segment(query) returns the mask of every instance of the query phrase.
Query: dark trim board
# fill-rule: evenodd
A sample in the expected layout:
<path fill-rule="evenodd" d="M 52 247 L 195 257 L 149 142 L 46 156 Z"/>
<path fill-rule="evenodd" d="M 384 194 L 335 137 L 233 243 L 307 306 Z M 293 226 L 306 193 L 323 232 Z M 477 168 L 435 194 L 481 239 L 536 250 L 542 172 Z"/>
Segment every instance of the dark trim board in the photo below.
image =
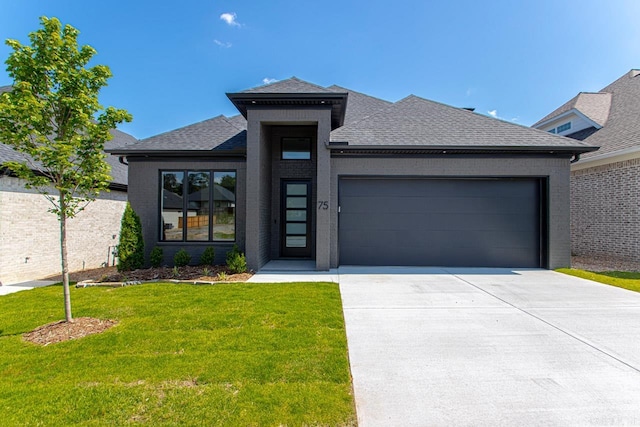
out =
<path fill-rule="evenodd" d="M 534 177 L 457 177 L 344 177 L 339 177 L 339 203 L 340 209 L 338 227 L 339 264 L 344 265 L 396 265 L 419 266 L 509 267 L 538 268 L 547 266 L 547 179 Z"/>

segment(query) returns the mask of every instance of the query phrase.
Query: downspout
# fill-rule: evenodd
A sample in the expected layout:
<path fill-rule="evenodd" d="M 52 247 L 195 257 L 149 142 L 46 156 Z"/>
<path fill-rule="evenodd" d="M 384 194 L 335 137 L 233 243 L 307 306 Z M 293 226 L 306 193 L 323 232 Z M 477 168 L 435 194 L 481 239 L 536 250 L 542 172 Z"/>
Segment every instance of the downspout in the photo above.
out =
<path fill-rule="evenodd" d="M 580 154 L 574 154 L 573 159 L 571 159 L 570 164 L 572 164 L 578 162 L 580 159 Z"/>
<path fill-rule="evenodd" d="M 118 158 L 120 163 L 127 166 L 129 165 L 128 162 L 125 161 L 126 156 L 119 156 L 119 158 Z"/>

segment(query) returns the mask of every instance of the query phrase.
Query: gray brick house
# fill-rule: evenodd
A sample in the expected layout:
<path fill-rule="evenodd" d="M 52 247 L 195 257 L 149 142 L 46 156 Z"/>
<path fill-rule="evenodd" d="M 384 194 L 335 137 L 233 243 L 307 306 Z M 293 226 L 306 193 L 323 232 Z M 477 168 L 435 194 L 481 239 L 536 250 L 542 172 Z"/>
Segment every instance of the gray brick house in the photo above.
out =
<path fill-rule="evenodd" d="M 7 161 L 24 161 L 23 155 L 0 142 L 0 284 L 4 285 L 42 278 L 49 275 L 60 274 L 59 225 L 56 216 L 49 212 L 50 204 L 43 196 L 32 190 L 25 189 L 23 181 L 10 174 L 1 164 Z M 127 201 L 127 167 L 112 156 L 108 156 L 106 160 L 110 163 L 112 179 L 109 192 L 102 193 L 96 201 L 88 205 L 85 210 L 69 221 L 68 228 L 69 267 L 71 271 L 101 267 L 104 263 L 112 261 L 112 251 L 118 240 L 121 218 Z M 106 144 L 107 149 L 137 141 L 133 136 L 117 130 L 112 130 L 113 139 Z M 9 90 L 10 86 L 0 87 L 0 93 Z"/>
<path fill-rule="evenodd" d="M 129 163 L 129 201 L 142 219 L 147 253 L 155 246 L 163 247 L 167 263 L 181 247 L 191 252 L 196 260 L 207 246 L 215 246 L 217 261 L 223 261 L 225 253 L 234 243 L 246 252 L 249 269 L 258 270 L 272 259 L 312 259 L 319 271 L 342 265 L 417 265 L 556 268 L 570 264 L 569 207 L 569 164 L 578 155 L 597 149 L 588 144 L 495 119 L 414 96 L 393 103 L 337 86 L 323 87 L 293 78 L 227 96 L 241 115 L 213 118 L 110 151 Z M 194 195 L 208 195 L 207 203 L 192 204 Z"/>
<path fill-rule="evenodd" d="M 576 255 L 619 259 L 627 261 L 640 262 L 640 70 L 629 71 L 599 92 L 582 92 L 566 103 L 534 124 L 535 128 L 563 135 L 601 148 L 598 152 L 585 153 L 578 162 L 571 165 L 571 214 L 572 252 Z"/>

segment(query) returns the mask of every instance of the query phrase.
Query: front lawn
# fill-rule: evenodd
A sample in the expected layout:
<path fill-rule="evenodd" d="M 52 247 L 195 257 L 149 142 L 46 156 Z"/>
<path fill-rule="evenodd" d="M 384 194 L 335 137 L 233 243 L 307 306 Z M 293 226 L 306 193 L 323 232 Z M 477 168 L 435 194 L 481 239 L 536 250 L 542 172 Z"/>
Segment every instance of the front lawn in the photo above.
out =
<path fill-rule="evenodd" d="M 638 292 L 640 292 L 640 272 L 622 272 L 618 271 L 594 272 L 583 270 L 562 268 L 555 271 L 567 274 L 614 286 Z"/>
<path fill-rule="evenodd" d="M 328 283 L 264 284 L 243 284 L 218 285 L 150 284 L 120 288 L 71 289 L 74 316 L 117 320 L 119 324 L 102 333 L 47 346 L 39 346 L 22 340 L 22 334 L 64 317 L 61 286 L 36 289 L 0 297 L 0 418 L 2 425 L 121 425 L 130 423 L 221 426 L 234 425 L 356 425 L 340 295 L 337 285 Z"/>

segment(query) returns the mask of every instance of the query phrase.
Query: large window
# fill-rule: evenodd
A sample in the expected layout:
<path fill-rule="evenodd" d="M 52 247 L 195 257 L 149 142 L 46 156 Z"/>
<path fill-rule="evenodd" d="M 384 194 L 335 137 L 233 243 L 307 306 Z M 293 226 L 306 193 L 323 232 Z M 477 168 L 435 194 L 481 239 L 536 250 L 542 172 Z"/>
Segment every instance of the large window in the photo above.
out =
<path fill-rule="evenodd" d="M 163 171 L 161 175 L 162 184 L 161 197 L 161 241 L 235 241 L 235 211 L 236 171 Z"/>

